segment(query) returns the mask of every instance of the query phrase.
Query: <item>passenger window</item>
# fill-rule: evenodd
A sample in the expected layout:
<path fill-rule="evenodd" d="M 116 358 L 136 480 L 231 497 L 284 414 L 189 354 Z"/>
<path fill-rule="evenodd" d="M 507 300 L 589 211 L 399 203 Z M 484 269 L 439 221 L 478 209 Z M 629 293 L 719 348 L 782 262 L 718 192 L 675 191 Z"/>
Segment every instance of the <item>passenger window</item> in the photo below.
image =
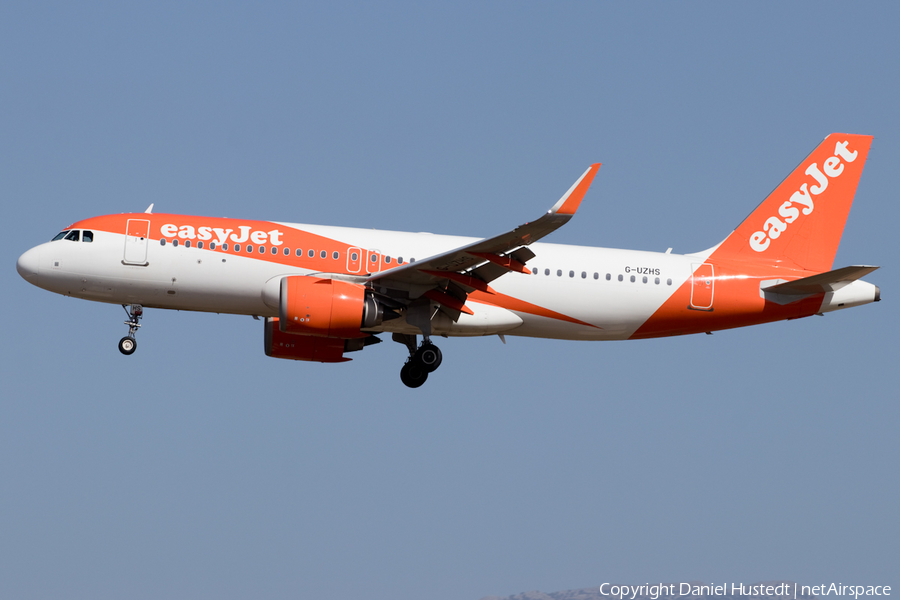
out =
<path fill-rule="evenodd" d="M 574 277 L 575 273 L 573 270 L 570 270 L 569 273 L 569 277 L 572 278 Z"/>
<path fill-rule="evenodd" d="M 338 260 L 340 255 L 339 252 L 335 251 L 334 251 L 332 255 L 332 256 L 334 260 Z M 388 259 L 388 262 L 390 262 L 390 259 Z"/>
<path fill-rule="evenodd" d="M 531 273 L 536 275 L 538 273 L 538 269 L 537 268 L 533 268 Z"/>
<path fill-rule="evenodd" d="M 648 280 L 647 276 L 643 276 L 642 281 L 645 285 L 648 281 Z"/>
<path fill-rule="evenodd" d="M 239 244 L 235 244 L 234 247 L 234 252 L 239 253 L 241 250 L 241 245 Z"/>
<path fill-rule="evenodd" d="M 593 275 L 593 277 L 595 280 L 599 280 L 599 273 L 595 272 Z"/>
<path fill-rule="evenodd" d="M 172 243 L 173 247 L 178 247 L 179 243 L 179 240 L 177 239 L 173 239 Z"/>
<path fill-rule="evenodd" d="M 298 248 L 297 250 L 296 248 L 295 254 L 297 257 L 301 257 L 302 255 L 302 249 Z"/>
<path fill-rule="evenodd" d="M 320 258 L 325 259 L 327 256 L 327 251 L 323 250 L 320 253 Z"/>
<path fill-rule="evenodd" d="M 624 275 L 620 274 L 618 276 L 618 281 L 621 282 L 623 281 L 623 276 Z"/>
<path fill-rule="evenodd" d="M 391 258 L 390 256 L 386 256 L 385 259 L 386 264 L 390 264 L 392 259 Z M 335 258 L 337 258 L 336 255 Z"/>
<path fill-rule="evenodd" d="M 271 253 L 272 255 L 276 255 L 278 251 L 276 247 L 271 247 Z"/>
<path fill-rule="evenodd" d="M 88 230 L 84 230 L 82 234 L 82 242 L 87 242 L 89 243 L 93 241 L 93 232 Z"/>
<path fill-rule="evenodd" d="M 210 242 L 209 247 L 210 250 L 215 250 L 216 248 L 216 243 L 214 242 Z"/>
<path fill-rule="evenodd" d="M 266 247 L 264 246 L 259 246 L 259 253 L 261 254 L 265 254 L 266 252 Z"/>
<path fill-rule="evenodd" d="M 587 278 L 587 273 L 583 271 L 581 275 L 582 278 L 585 279 Z"/>
<path fill-rule="evenodd" d="M 311 249 L 308 252 L 308 256 L 309 258 L 313 258 L 315 255 L 315 251 Z"/>
<path fill-rule="evenodd" d="M 560 277 L 562 276 L 562 271 L 563 270 L 559 269 L 557 271 L 557 276 Z"/>
<path fill-rule="evenodd" d="M 290 249 L 288 248 L 284 248 L 283 252 L 284 256 L 289 256 L 290 254 Z"/>
<path fill-rule="evenodd" d="M 204 245 L 202 241 L 198 241 L 197 244 L 197 248 L 202 250 Z"/>
<path fill-rule="evenodd" d="M 376 263 L 378 260 L 378 255 L 376 254 L 372 254 L 370 258 L 370 259 L 372 263 Z"/>
<path fill-rule="evenodd" d="M 351 261 L 357 261 L 359 257 L 358 253 L 354 252 L 352 253 L 351 254 Z"/>
<path fill-rule="evenodd" d="M 78 230 L 73 230 L 69 232 L 69 234 L 65 236 L 65 240 L 74 241 L 79 241 L 80 235 L 80 234 Z"/>
<path fill-rule="evenodd" d="M 660 282 L 660 281 L 659 277 L 656 277 L 655 279 L 655 283 L 657 286 Z"/>
<path fill-rule="evenodd" d="M 633 275 L 631 276 L 630 277 L 630 282 L 634 283 L 636 281 L 636 277 Z"/>
<path fill-rule="evenodd" d="M 227 243 L 223 243 L 221 248 L 222 248 L 223 251 L 228 251 L 229 247 Z"/>
<path fill-rule="evenodd" d="M 411 258 L 410 261 L 410 263 L 414 263 L 415 262 L 415 258 Z"/>
<path fill-rule="evenodd" d="M 190 240 L 186 240 L 184 243 L 184 247 L 186 248 L 190 248 L 191 246 L 191 242 Z"/>
<path fill-rule="evenodd" d="M 672 281 L 671 279 L 667 279 L 667 285 L 671 286 L 672 285 Z"/>
<path fill-rule="evenodd" d="M 64 230 L 56 235 L 57 236 L 53 237 L 51 241 L 56 241 L 62 239 L 69 233 L 68 230 Z"/>
<path fill-rule="evenodd" d="M 165 246 L 167 242 L 165 238 L 161 238 L 163 239 L 160 239 L 160 244 L 161 246 Z"/>
<path fill-rule="evenodd" d="M 402 257 L 398 257 L 397 259 L 397 263 L 402 265 L 403 264 L 403 260 Z"/>
<path fill-rule="evenodd" d="M 606 278 L 607 281 L 610 281 L 611 279 L 611 274 L 609 273 L 607 273 L 605 278 Z"/>
<path fill-rule="evenodd" d="M 544 272 L 546 277 L 550 275 L 550 270 L 549 268 L 545 268 Z"/>

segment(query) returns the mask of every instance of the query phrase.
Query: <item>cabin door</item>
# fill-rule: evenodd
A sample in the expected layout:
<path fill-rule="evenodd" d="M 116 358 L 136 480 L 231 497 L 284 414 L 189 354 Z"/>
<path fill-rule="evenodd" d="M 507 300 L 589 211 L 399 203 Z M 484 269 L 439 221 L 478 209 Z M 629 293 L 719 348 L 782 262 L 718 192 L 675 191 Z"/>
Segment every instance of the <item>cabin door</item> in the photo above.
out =
<path fill-rule="evenodd" d="M 124 257 L 124 264 L 145 266 L 148 264 L 147 259 L 149 236 L 150 221 L 142 219 L 128 219 L 126 227 Z"/>
<path fill-rule="evenodd" d="M 711 264 L 704 263 L 699 265 L 695 264 L 691 266 L 694 268 L 692 279 L 690 308 L 697 310 L 712 311 L 713 307 L 714 285 L 714 270 Z"/>

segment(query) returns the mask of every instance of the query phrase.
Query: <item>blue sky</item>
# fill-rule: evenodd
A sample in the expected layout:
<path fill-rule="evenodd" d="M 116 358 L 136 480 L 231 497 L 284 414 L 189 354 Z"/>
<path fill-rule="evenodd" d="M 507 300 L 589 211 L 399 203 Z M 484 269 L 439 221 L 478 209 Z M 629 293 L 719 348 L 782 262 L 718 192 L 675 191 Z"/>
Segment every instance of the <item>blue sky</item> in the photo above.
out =
<path fill-rule="evenodd" d="M 0 424 L 0 596 L 20 598 L 282 598 L 475 599 L 536 589 L 552 591 L 610 582 L 795 580 L 896 586 L 900 539 L 897 422 L 897 165 L 900 160 L 898 7 L 891 3 L 482 3 L 425 4 L 7 3 L 0 6 L 0 186 L 4 252 Z M 868 279 L 882 288 L 883 302 L 825 316 L 703 336 L 619 343 L 583 343 L 512 338 L 443 341 L 444 364 L 419 391 L 404 388 L 397 377 L 405 350 L 392 342 L 366 349 L 344 365 L 303 364 L 264 357 L 261 324 L 248 318 L 147 310 L 134 357 L 121 357 L 115 344 L 126 331 L 122 308 L 56 296 L 29 285 L 15 273 L 14 259 L 73 221 L 100 214 L 144 210 L 238 217 L 480 236 L 493 235 L 542 214 L 593 161 L 604 163 L 576 218 L 545 241 L 688 253 L 717 244 L 828 134 L 837 130 L 876 136 L 834 266 L 882 264 Z"/>

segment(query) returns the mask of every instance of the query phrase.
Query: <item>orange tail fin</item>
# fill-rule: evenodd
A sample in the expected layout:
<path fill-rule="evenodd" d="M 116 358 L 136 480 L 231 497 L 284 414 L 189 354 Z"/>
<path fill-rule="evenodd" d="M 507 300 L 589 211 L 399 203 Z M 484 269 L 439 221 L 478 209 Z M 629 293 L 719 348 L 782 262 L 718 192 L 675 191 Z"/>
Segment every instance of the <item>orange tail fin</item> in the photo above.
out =
<path fill-rule="evenodd" d="M 812 271 L 827 271 L 831 268 L 872 140 L 872 136 L 834 133 L 828 136 L 714 251 L 712 257 L 772 262 Z"/>

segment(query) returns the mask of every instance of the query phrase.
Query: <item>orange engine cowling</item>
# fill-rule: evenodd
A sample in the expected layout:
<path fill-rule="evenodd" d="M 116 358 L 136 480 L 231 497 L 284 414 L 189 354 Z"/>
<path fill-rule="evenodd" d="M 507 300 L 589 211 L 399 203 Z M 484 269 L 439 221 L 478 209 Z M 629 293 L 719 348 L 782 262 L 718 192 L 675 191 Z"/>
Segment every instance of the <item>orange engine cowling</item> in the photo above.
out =
<path fill-rule="evenodd" d="M 266 355 L 275 358 L 310 361 L 329 363 L 345 362 L 352 359 L 343 356 L 348 340 L 337 338 L 327 338 L 285 333 L 279 330 L 279 318 L 267 318 L 265 324 L 265 331 L 264 342 Z"/>
<path fill-rule="evenodd" d="M 363 286 L 342 281 L 305 276 L 289 276 L 281 280 L 279 308 L 279 328 L 282 333 L 328 338 L 362 338 L 370 335 L 359 331 L 363 327 L 373 327 L 382 321 L 382 309 Z"/>

